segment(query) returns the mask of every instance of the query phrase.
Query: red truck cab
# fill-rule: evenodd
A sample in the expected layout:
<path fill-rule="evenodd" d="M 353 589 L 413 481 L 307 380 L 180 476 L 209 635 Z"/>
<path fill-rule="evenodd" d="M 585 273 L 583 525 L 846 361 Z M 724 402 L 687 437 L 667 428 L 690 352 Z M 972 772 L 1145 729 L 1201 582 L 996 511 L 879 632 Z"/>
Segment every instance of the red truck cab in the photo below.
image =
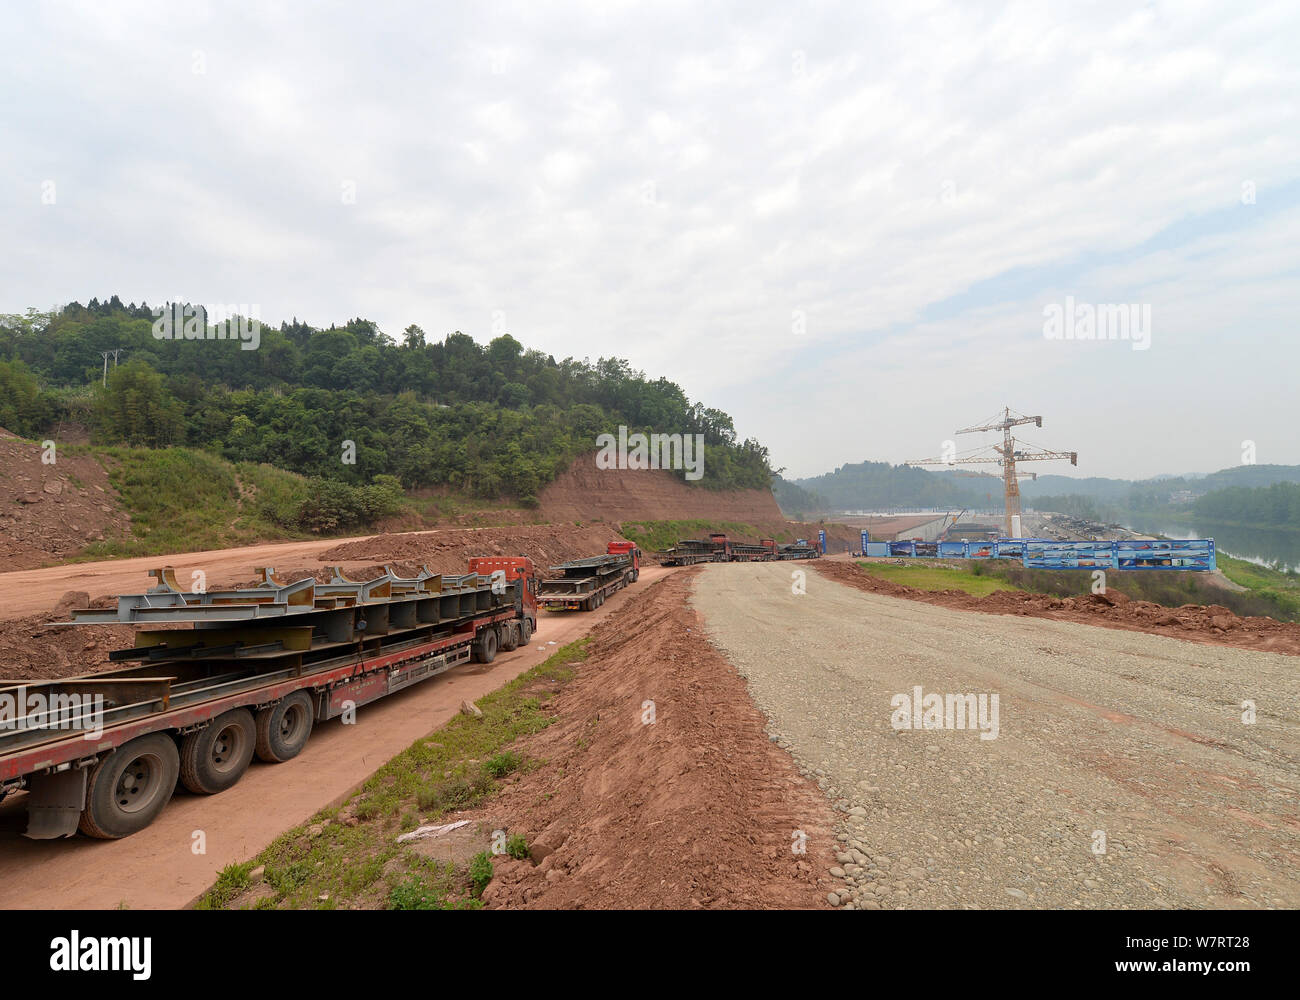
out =
<path fill-rule="evenodd" d="M 537 630 L 538 593 L 538 577 L 531 559 L 524 556 L 509 557 L 505 556 L 475 557 L 469 560 L 468 571 L 490 577 L 497 572 L 503 573 L 505 581 L 520 580 L 521 610 L 529 620 L 531 631 Z"/>
<path fill-rule="evenodd" d="M 617 541 L 608 543 L 607 548 L 607 554 L 613 555 L 630 554 L 632 561 L 632 565 L 633 569 L 639 572 L 639 562 L 641 555 L 641 551 L 635 543 L 627 541 Z"/>

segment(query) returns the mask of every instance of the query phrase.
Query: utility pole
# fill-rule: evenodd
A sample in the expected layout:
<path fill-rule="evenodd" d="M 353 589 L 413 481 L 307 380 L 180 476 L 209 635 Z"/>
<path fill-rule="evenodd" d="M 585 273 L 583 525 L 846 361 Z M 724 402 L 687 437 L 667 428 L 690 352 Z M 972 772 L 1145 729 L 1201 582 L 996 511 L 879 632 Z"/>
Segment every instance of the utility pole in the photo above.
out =
<path fill-rule="evenodd" d="M 102 385 L 106 386 L 106 382 L 108 369 L 108 359 L 110 355 L 113 357 L 113 367 L 117 368 L 119 354 L 126 349 L 120 348 L 100 352 L 103 358 L 103 372 Z"/>
<path fill-rule="evenodd" d="M 950 466 L 958 464 L 979 463 L 999 464 L 1003 470 L 1005 505 L 1005 537 L 1016 537 L 1014 519 L 1018 520 L 1021 510 L 1019 485 L 1016 470 L 1016 462 L 1061 459 L 1069 459 L 1072 465 L 1077 466 L 1077 452 L 1018 449 L 1010 428 L 1033 423 L 1038 427 L 1042 426 L 1042 416 L 1023 416 L 1005 406 L 1000 417 L 991 422 L 958 430 L 957 434 L 973 433 L 999 430 L 1003 432 L 1003 444 L 984 447 L 964 456 L 954 456 L 949 459 L 931 459 L 911 461 L 904 464 L 912 466 Z M 982 454 L 990 451 L 994 454 Z"/>

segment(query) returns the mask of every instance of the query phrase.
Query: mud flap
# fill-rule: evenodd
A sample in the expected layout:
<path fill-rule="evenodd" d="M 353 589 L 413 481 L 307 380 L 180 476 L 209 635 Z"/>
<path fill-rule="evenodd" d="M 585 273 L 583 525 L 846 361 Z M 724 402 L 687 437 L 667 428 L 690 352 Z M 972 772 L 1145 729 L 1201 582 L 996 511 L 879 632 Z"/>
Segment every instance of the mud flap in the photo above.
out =
<path fill-rule="evenodd" d="M 80 816 L 85 804 L 87 768 L 74 768 L 57 773 L 34 776 L 31 780 L 28 801 L 28 825 L 25 835 L 31 839 L 53 839 L 76 834 Z"/>

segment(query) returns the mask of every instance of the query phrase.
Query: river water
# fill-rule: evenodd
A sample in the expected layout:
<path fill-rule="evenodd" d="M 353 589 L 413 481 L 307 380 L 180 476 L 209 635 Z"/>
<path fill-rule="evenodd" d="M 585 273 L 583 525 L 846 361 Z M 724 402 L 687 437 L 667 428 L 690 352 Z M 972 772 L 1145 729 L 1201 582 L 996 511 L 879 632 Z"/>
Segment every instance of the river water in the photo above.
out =
<path fill-rule="evenodd" d="M 1130 519 L 1124 526 L 1134 531 L 1150 534 L 1158 534 L 1173 539 L 1214 538 L 1217 552 L 1281 570 L 1300 570 L 1300 532 L 1234 527 L 1208 520 L 1197 519 L 1187 524 L 1169 524 L 1160 520 Z"/>

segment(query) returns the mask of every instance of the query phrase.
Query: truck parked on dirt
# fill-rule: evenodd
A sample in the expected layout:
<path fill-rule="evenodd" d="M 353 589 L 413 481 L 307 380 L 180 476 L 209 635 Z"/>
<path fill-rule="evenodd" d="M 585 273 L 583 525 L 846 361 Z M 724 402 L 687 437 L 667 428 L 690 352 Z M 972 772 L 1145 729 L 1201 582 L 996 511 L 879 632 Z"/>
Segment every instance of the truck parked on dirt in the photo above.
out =
<path fill-rule="evenodd" d="M 707 539 L 681 539 L 672 547 L 657 554 L 660 562 L 666 566 L 683 566 L 706 562 L 747 562 L 818 558 L 821 553 L 817 546 L 808 544 L 805 539 L 798 539 L 792 544 L 778 545 L 773 538 L 763 538 L 756 544 L 731 541 L 723 533 L 711 533 Z"/>
<path fill-rule="evenodd" d="M 22 788 L 28 792 L 28 837 L 41 840 L 82 833 L 101 839 L 122 838 L 149 826 L 170 799 L 177 782 L 193 793 L 215 794 L 237 783 L 255 756 L 268 764 L 286 761 L 302 752 L 316 722 L 354 713 L 356 708 L 471 660 L 490 664 L 498 652 L 527 644 L 537 625 L 537 574 L 527 557 L 484 557 L 469 560 L 468 575 L 443 575 L 424 570 L 414 578 L 401 578 L 386 566 L 384 575 L 368 581 L 351 580 L 336 568 L 328 584 L 310 578 L 285 583 L 268 567 L 255 587 L 195 593 L 181 589 L 171 568 L 152 571 L 158 585 L 141 594 L 118 597 L 116 608 L 79 610 L 63 625 L 137 623 L 134 647 L 113 652 L 110 659 L 137 665 L 57 680 L 0 682 L 0 797 Z"/>
<path fill-rule="evenodd" d="M 602 605 L 608 596 L 639 579 L 641 550 L 633 542 L 609 542 L 606 554 L 575 560 L 550 567 L 558 576 L 541 581 L 538 602 L 541 607 L 554 611 L 578 610 L 591 611 Z"/>

